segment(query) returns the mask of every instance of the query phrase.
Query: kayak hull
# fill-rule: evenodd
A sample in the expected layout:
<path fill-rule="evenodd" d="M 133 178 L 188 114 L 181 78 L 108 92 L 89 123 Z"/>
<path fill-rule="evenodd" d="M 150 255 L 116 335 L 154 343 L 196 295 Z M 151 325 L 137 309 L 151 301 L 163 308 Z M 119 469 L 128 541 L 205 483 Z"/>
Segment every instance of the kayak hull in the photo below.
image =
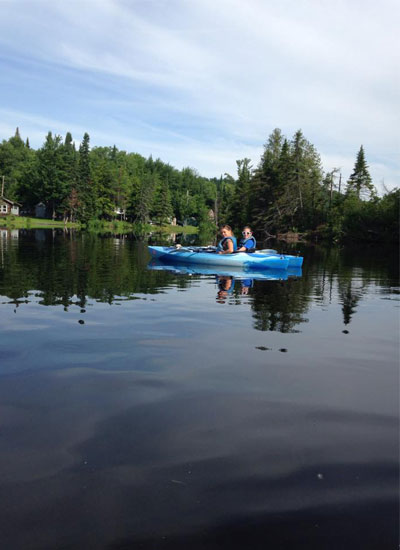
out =
<path fill-rule="evenodd" d="M 298 268 L 302 267 L 303 261 L 303 257 L 299 256 L 284 254 L 281 255 L 289 260 L 289 267 L 294 267 Z M 279 255 L 277 251 L 272 249 L 265 249 L 258 251 L 261 253 L 268 254 Z"/>
<path fill-rule="evenodd" d="M 288 259 L 289 263 L 289 267 L 297 268 L 301 268 L 303 263 L 303 257 L 300 256 L 288 255 L 285 254 L 284 257 Z"/>
<path fill-rule="evenodd" d="M 287 269 L 289 265 L 289 259 L 276 254 L 270 254 L 248 253 L 243 252 L 231 254 L 218 254 L 214 252 L 204 252 L 182 248 L 178 249 L 174 247 L 149 246 L 149 251 L 152 257 L 170 262 L 198 264 L 211 266 L 215 265 L 227 267 L 240 267 L 248 270 L 273 269 Z"/>

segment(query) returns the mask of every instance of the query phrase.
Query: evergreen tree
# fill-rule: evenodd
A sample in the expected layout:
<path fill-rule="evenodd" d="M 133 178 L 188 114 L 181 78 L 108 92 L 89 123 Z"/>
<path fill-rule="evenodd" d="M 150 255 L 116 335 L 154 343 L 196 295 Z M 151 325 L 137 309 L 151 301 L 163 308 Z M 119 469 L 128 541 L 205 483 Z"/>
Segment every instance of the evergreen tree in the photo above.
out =
<path fill-rule="evenodd" d="M 278 160 L 274 163 L 273 180 L 273 192 L 269 206 L 267 219 L 269 231 L 274 232 L 278 230 L 284 230 L 294 225 L 294 218 L 297 208 L 297 204 L 294 198 L 295 194 L 293 187 L 293 181 L 294 175 L 292 155 L 290 145 L 287 139 L 285 138 L 282 145 Z"/>
<path fill-rule="evenodd" d="M 66 179 L 66 173 L 62 145 L 62 138 L 58 135 L 53 136 L 51 132 L 48 132 L 44 145 L 37 151 L 38 167 L 38 179 L 37 194 L 38 200 L 44 202 L 51 212 L 53 219 L 60 213 L 60 208 L 63 202 L 66 198 L 69 192 Z"/>
<path fill-rule="evenodd" d="M 281 157 L 279 165 L 279 195 L 276 206 L 279 216 L 278 226 L 282 230 L 300 230 L 313 227 L 317 219 L 317 210 L 320 206 L 322 187 L 322 170 L 320 158 L 313 145 L 306 140 L 301 130 L 297 130 L 289 146 L 288 152 L 285 146 L 284 156 Z"/>
<path fill-rule="evenodd" d="M 66 194 L 62 204 L 64 219 L 65 221 L 68 217 L 71 221 L 76 220 L 78 208 L 77 184 L 77 167 L 78 157 L 71 133 L 67 132 L 62 149 L 63 152 L 64 162 L 65 180 Z"/>
<path fill-rule="evenodd" d="M 105 147 L 96 148 L 91 151 L 90 159 L 91 163 L 91 172 L 96 200 L 96 215 L 102 217 L 111 218 L 115 216 L 116 204 L 116 190 L 117 178 L 116 151 L 111 148 Z"/>
<path fill-rule="evenodd" d="M 19 200 L 20 196 L 20 188 L 23 186 L 28 166 L 31 166 L 33 153 L 25 145 L 19 134 L 19 130 L 17 129 L 14 136 L 4 141 L 0 145 L 0 175 L 5 177 L 5 189 L 4 193 L 7 198 Z"/>
<path fill-rule="evenodd" d="M 362 144 L 358 153 L 353 172 L 348 180 L 347 189 L 347 193 L 349 194 L 353 193 L 360 199 L 374 198 L 376 195 L 376 191 L 372 182 L 372 178 L 371 178 L 366 160 L 363 146 Z"/>
<path fill-rule="evenodd" d="M 230 209 L 229 210 L 229 214 L 231 218 L 231 224 L 238 229 L 242 228 L 244 225 L 249 223 L 250 217 L 250 183 L 252 175 L 251 159 L 246 158 L 236 161 L 237 167 L 237 179 L 235 183 L 235 188 Z"/>
<path fill-rule="evenodd" d="M 254 173 L 250 186 L 250 203 L 251 221 L 257 230 L 263 230 L 268 234 L 271 227 L 271 220 L 275 217 L 272 210 L 280 193 L 279 163 L 283 145 L 282 146 L 283 138 L 281 130 L 276 127 L 270 135 L 267 142 L 264 146 L 264 150 L 259 164 Z"/>
<path fill-rule="evenodd" d="M 85 133 L 79 149 L 78 171 L 77 186 L 78 203 L 77 212 L 78 218 L 83 221 L 86 222 L 95 216 L 95 201 L 93 181 L 91 176 L 90 159 L 89 155 L 90 151 L 90 139 L 88 133 Z"/>
<path fill-rule="evenodd" d="M 322 185 L 323 175 L 322 165 L 320 156 L 315 147 L 307 141 L 305 149 L 304 168 L 305 172 L 303 182 L 304 186 L 303 197 L 304 201 L 303 214 L 303 218 L 300 224 L 301 229 L 314 228 L 322 222 L 324 210 L 324 189 Z"/>
<path fill-rule="evenodd" d="M 266 145 L 259 165 L 251 182 L 251 207 L 253 225 L 259 230 L 263 230 L 269 235 L 277 231 L 314 227 L 321 219 L 323 208 L 322 168 L 320 158 L 315 148 L 304 137 L 301 130 L 297 131 L 290 144 L 284 137 L 279 129 L 275 129 L 270 136 Z"/>
<path fill-rule="evenodd" d="M 153 205 L 155 189 L 159 183 L 159 179 L 157 174 L 147 173 L 142 177 L 133 205 L 134 218 L 137 222 L 145 224 L 149 221 L 150 212 Z"/>
<path fill-rule="evenodd" d="M 152 208 L 152 216 L 160 225 L 164 223 L 169 223 L 173 215 L 173 211 L 171 202 L 171 198 L 168 184 L 168 180 L 163 180 L 165 181 L 160 182 L 155 194 L 153 207 Z"/>
<path fill-rule="evenodd" d="M 114 218 L 116 208 L 126 211 L 136 220 L 145 223 L 152 217 L 162 223 L 175 213 L 181 221 L 193 218 L 202 225 L 210 224 L 210 209 L 214 210 L 219 223 L 227 223 L 239 227 L 247 223 L 270 234 L 295 229 L 302 231 L 318 228 L 318 233 L 335 237 L 345 237 L 393 240 L 398 232 L 398 192 L 388 193 L 381 200 L 376 196 L 362 146 L 359 151 L 353 172 L 349 178 L 346 195 L 341 194 L 341 176 L 337 185 L 337 168 L 327 173 L 324 178 L 319 155 L 314 146 L 308 142 L 300 130 L 288 141 L 277 128 L 269 136 L 257 168 L 253 171 L 250 159 L 245 158 L 237 161 L 237 175 L 211 179 L 203 178 L 192 168 L 177 170 L 159 159 L 145 158 L 138 154 L 119 151 L 115 146 L 90 149 L 88 133 L 84 135 L 78 154 L 69 131 L 63 143 L 60 137 L 49 132 L 42 147 L 36 151 L 30 148 L 29 139 L 22 141 L 18 127 L 14 135 L 0 144 L 0 173 L 6 180 L 5 196 L 20 201 L 26 207 L 32 207 L 39 201 L 45 202 L 55 217 L 62 214 L 70 219 L 86 221 L 95 217 Z"/>

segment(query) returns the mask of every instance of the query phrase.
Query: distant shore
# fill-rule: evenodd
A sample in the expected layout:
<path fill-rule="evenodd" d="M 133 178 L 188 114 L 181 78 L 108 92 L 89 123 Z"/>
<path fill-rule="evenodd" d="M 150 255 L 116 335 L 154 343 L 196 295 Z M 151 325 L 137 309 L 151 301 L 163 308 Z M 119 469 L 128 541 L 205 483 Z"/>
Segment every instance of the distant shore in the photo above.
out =
<path fill-rule="evenodd" d="M 0 219 L 0 228 L 7 229 L 70 229 L 100 231 L 109 231 L 122 233 L 137 232 L 155 232 L 196 234 L 199 228 L 192 226 L 186 226 L 163 224 L 138 224 L 117 220 L 110 221 L 102 220 L 97 220 L 89 221 L 87 225 L 79 222 L 67 222 L 65 223 L 61 220 L 56 220 L 10 215 L 12 216 L 6 216 Z"/>

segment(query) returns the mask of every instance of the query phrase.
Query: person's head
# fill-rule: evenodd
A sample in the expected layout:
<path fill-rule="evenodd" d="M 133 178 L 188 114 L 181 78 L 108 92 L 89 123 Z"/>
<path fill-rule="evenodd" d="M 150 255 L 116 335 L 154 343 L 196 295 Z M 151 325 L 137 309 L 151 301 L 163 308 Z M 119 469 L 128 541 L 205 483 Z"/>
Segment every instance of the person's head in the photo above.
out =
<path fill-rule="evenodd" d="M 234 277 L 228 276 L 220 276 L 218 279 L 218 286 L 220 290 L 220 291 L 224 291 L 226 292 L 230 290 L 232 286 L 233 278 Z"/>
<path fill-rule="evenodd" d="M 218 277 L 218 288 L 219 288 L 216 299 L 218 303 L 222 303 L 221 304 L 225 303 L 233 284 L 233 277 L 229 276 L 220 276 L 222 277 Z"/>
<path fill-rule="evenodd" d="M 245 226 L 242 231 L 242 234 L 244 238 L 250 238 L 252 235 L 252 231 L 250 227 L 249 226 Z"/>
<path fill-rule="evenodd" d="M 233 235 L 232 228 L 228 225 L 223 225 L 220 230 L 221 235 L 224 237 L 229 237 Z"/>

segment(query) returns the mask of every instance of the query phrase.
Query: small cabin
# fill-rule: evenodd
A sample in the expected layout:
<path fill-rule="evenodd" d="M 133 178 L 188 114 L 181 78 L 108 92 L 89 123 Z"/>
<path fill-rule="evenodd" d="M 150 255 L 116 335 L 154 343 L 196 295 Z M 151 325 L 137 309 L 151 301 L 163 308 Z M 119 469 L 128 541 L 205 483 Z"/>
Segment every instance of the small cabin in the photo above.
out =
<path fill-rule="evenodd" d="M 43 202 L 39 202 L 39 203 L 35 205 L 35 217 L 38 218 L 46 218 L 46 210 L 47 212 L 46 206 Z"/>
<path fill-rule="evenodd" d="M 126 210 L 120 207 L 115 207 L 114 212 L 115 215 L 120 216 L 121 221 L 122 220 L 126 220 Z"/>
<path fill-rule="evenodd" d="M 9 215 L 14 215 L 19 216 L 19 210 L 22 205 L 19 203 L 15 201 L 13 201 L 2 196 L 1 198 L 0 196 L 0 217 L 3 217 Z"/>

